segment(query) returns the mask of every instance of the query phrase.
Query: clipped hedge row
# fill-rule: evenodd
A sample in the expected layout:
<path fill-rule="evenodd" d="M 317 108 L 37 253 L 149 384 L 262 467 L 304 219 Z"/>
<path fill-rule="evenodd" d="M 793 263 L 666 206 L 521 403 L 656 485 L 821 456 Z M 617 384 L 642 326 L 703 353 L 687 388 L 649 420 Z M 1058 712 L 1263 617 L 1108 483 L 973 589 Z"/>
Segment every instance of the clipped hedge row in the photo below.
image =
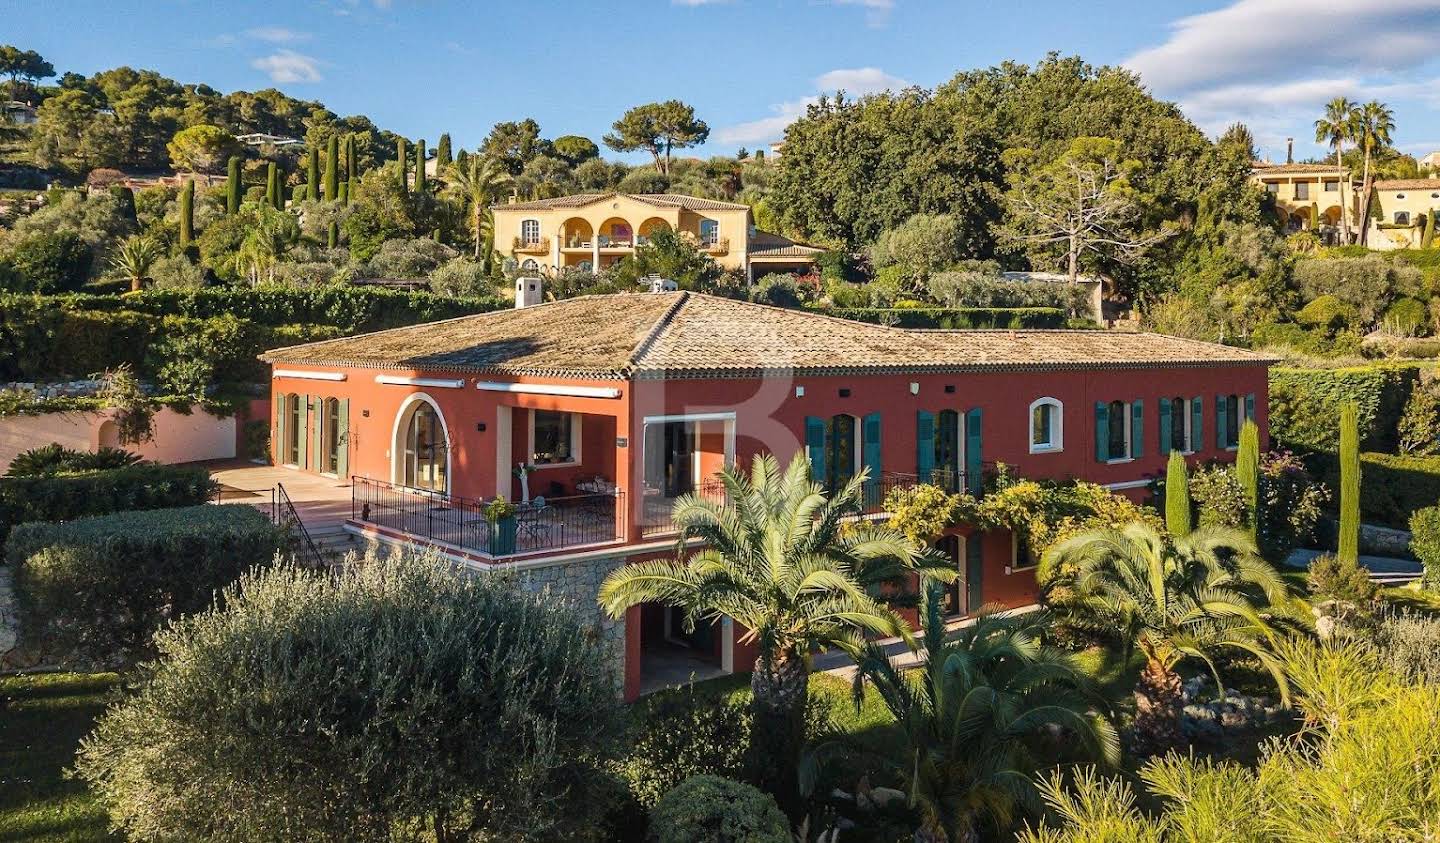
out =
<path fill-rule="evenodd" d="M 1287 447 L 1305 451 L 1335 451 L 1338 447 L 1338 421 L 1341 405 L 1353 401 L 1358 409 L 1361 448 L 1370 451 L 1396 451 L 1397 427 L 1405 406 L 1420 376 L 1422 363 L 1390 363 L 1369 366 L 1333 369 L 1273 368 L 1269 377 L 1270 396 L 1269 413 L 1270 432 L 1277 442 Z"/>
<path fill-rule="evenodd" d="M 44 477 L 0 478 L 0 543 L 18 524 L 40 521 L 61 521 L 128 510 L 148 510 L 204 504 L 212 494 L 213 484 L 207 471 L 202 467 L 165 465 L 145 463 L 126 467 L 84 474 Z"/>
<path fill-rule="evenodd" d="M 220 287 L 193 289 L 155 289 L 115 296 L 77 294 L 34 298 L 43 300 L 44 305 L 74 310 L 132 311 L 157 316 L 179 316 L 202 320 L 227 315 L 271 327 L 299 323 L 328 325 L 349 333 L 371 331 L 485 312 L 506 307 L 508 303 L 496 297 L 463 298 L 442 296 L 427 292 L 338 285 L 303 288 L 277 284 L 264 284 L 251 287 Z"/>
<path fill-rule="evenodd" d="M 1011 329 L 1032 328 L 1065 328 L 1069 319 L 1066 312 L 1057 308 L 1036 307 L 1016 308 L 936 308 L 831 308 L 819 312 L 846 319 L 905 328 L 952 329 L 991 328 Z"/>
<path fill-rule="evenodd" d="M 1417 511 L 1440 503 L 1440 456 L 1405 456 L 1382 453 L 1366 452 L 1361 454 L 1362 476 L 1360 503 L 1362 521 L 1400 529 L 1406 529 L 1411 515 Z M 1339 489 L 1339 474 L 1338 459 L 1332 454 L 1313 454 L 1307 461 L 1315 475 L 1332 489 Z"/>
<path fill-rule="evenodd" d="M 217 591 L 254 566 L 269 564 L 283 545 L 283 534 L 262 512 L 248 505 L 202 506 L 120 513 L 60 523 L 30 523 L 17 528 L 8 542 L 7 560 L 15 569 L 15 587 L 25 636 L 53 652 L 71 652 L 103 661 L 126 660 L 148 653 L 151 637 L 167 620 L 207 608 Z"/>

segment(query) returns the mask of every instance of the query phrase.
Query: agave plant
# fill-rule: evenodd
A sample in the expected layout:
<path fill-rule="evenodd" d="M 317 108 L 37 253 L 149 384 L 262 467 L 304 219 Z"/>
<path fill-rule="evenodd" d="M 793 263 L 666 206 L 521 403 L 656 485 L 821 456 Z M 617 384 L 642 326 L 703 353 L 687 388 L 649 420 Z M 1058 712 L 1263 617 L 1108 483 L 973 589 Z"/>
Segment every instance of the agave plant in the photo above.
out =
<path fill-rule="evenodd" d="M 1178 744 L 1181 686 L 1177 665 L 1188 658 L 1204 662 L 1224 691 L 1215 661 L 1217 651 L 1232 649 L 1253 655 L 1274 680 L 1283 698 L 1289 696 L 1285 674 L 1273 653 L 1272 611 L 1289 602 L 1285 584 L 1273 567 L 1259 557 L 1253 540 L 1241 530 L 1204 526 L 1183 537 L 1168 537 L 1148 524 L 1134 522 L 1119 530 L 1103 529 L 1078 534 L 1051 547 L 1043 557 L 1037 575 L 1056 604 L 1079 625 L 1121 637 L 1126 647 L 1126 663 L 1136 647 L 1146 660 L 1135 689 L 1137 731 L 1158 748 Z"/>
<path fill-rule="evenodd" d="M 899 771 L 922 822 L 915 839 L 929 843 L 973 843 L 986 830 L 993 834 L 1008 832 L 1021 809 L 1034 814 L 1041 805 L 1033 774 L 1060 761 L 1117 764 L 1120 754 L 1118 735 L 1108 716 L 1109 706 L 1096 685 L 1068 654 L 1041 643 L 1050 617 L 1042 613 L 1007 618 L 988 606 L 973 623 L 947 640 L 938 598 L 927 599 L 918 677 L 914 679 L 872 642 L 854 654 L 859 668 L 853 689 L 858 706 L 868 683 L 877 690 L 905 737 L 904 764 Z"/>
<path fill-rule="evenodd" d="M 612 617 L 620 617 L 631 605 L 658 603 L 683 609 L 687 626 L 729 618 L 744 631 L 742 641 L 758 645 L 751 681 L 755 744 L 767 754 L 758 771 L 763 784 L 791 811 L 797 808 L 796 778 L 811 652 L 839 645 L 858 648 L 863 632 L 914 640 L 911 629 L 893 609 L 870 594 L 870 588 L 917 574 L 927 580 L 950 581 L 956 574 L 942 557 L 923 549 L 895 530 L 846 519 L 860 511 L 864 472 L 828 497 L 811 479 L 809 460 L 801 454 L 782 472 L 773 455 L 755 456 L 749 476 L 730 467 L 717 474 L 726 492 L 722 502 L 689 494 L 676 501 L 673 513 L 682 549 L 691 538 L 701 540 L 697 550 L 681 558 L 630 564 L 612 573 L 600 587 L 599 602 Z"/>

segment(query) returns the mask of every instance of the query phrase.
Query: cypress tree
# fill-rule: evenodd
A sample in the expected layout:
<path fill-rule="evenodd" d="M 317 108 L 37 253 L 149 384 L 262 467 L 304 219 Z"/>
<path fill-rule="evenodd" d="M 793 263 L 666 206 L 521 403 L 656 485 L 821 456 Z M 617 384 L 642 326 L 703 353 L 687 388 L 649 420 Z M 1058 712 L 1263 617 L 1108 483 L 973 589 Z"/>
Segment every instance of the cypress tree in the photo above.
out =
<path fill-rule="evenodd" d="M 328 201 L 338 200 L 339 170 L 339 142 L 338 135 L 332 135 L 329 140 L 327 148 L 325 180 L 324 187 L 325 194 L 324 198 Z"/>
<path fill-rule="evenodd" d="M 1172 450 L 1169 459 L 1164 490 L 1166 527 L 1172 536 L 1179 537 L 1187 536 L 1191 531 L 1191 500 L 1188 488 L 1188 476 L 1186 464 L 1180 452 Z"/>
<path fill-rule="evenodd" d="M 1241 486 L 1248 524 L 1252 538 L 1258 539 L 1259 515 L 1259 445 L 1258 428 L 1252 420 L 1247 419 L 1243 424 L 1239 435 L 1236 468 L 1237 478 Z"/>
<path fill-rule="evenodd" d="M 228 160 L 226 206 L 227 214 L 233 215 L 238 212 L 243 191 L 241 167 L 241 157 L 232 155 Z"/>
<path fill-rule="evenodd" d="M 123 185 L 115 185 L 109 188 L 109 193 L 119 202 L 122 215 L 131 222 L 137 222 L 137 216 L 134 193 L 131 188 Z"/>
<path fill-rule="evenodd" d="M 321 200 L 320 178 L 319 149 L 312 147 L 307 154 L 307 176 L 306 195 L 309 200 L 316 201 Z"/>
<path fill-rule="evenodd" d="M 449 133 L 443 133 L 438 140 L 436 149 L 437 175 L 449 167 L 452 162 L 452 158 L 451 139 Z"/>
<path fill-rule="evenodd" d="M 194 179 L 188 179 L 185 184 L 180 194 L 180 245 L 185 248 L 194 242 Z"/>
<path fill-rule="evenodd" d="M 426 174 L 425 170 L 426 148 L 426 143 L 424 139 L 418 139 L 416 147 L 415 182 L 415 191 L 418 193 L 424 193 L 426 189 Z"/>
<path fill-rule="evenodd" d="M 400 188 L 402 192 L 408 191 L 408 166 L 407 143 L 403 137 L 397 139 L 397 158 L 399 162 Z"/>
<path fill-rule="evenodd" d="M 342 186 L 341 195 L 342 203 L 348 204 L 358 178 L 358 167 L 355 149 L 355 139 L 354 134 L 347 136 L 345 152 L 345 158 L 347 178 L 346 184 Z"/>
<path fill-rule="evenodd" d="M 1358 425 L 1358 413 L 1354 403 L 1347 403 L 1341 408 L 1339 437 L 1340 453 L 1340 521 L 1337 554 L 1341 560 L 1358 563 L 1359 551 L 1361 470 L 1359 452 Z"/>
<path fill-rule="evenodd" d="M 350 200 L 350 190 L 351 182 L 347 181 L 341 183 L 339 187 L 340 191 L 339 199 L 342 205 L 348 204 Z"/>
<path fill-rule="evenodd" d="M 463 148 L 456 154 L 454 162 L 457 170 L 464 170 L 470 154 Z"/>
<path fill-rule="evenodd" d="M 267 164 L 266 185 L 266 192 L 265 197 L 266 203 L 272 207 L 277 207 L 278 197 L 277 199 L 278 188 L 277 167 L 276 162 L 272 161 Z"/>
<path fill-rule="evenodd" d="M 339 227 L 338 222 L 331 221 L 328 227 L 327 234 L 327 247 L 331 249 L 337 248 L 339 244 Z"/>

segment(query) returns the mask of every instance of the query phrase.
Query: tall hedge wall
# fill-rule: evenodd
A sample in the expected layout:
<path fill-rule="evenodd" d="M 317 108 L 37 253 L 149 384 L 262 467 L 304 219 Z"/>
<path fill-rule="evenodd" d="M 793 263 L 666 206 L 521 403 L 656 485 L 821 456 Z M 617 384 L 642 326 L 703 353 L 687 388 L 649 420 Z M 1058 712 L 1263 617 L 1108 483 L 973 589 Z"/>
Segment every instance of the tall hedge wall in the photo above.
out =
<path fill-rule="evenodd" d="M 4 542 L 12 528 L 22 523 L 38 521 L 60 521 L 127 510 L 144 510 L 204 504 L 211 496 L 212 482 L 205 468 L 146 463 L 115 469 L 75 475 L 19 478 L 0 478 L 0 542 Z"/>
<path fill-rule="evenodd" d="M 1035 307 L 1021 308 L 937 308 L 835 308 L 822 311 L 827 314 L 853 320 L 906 328 L 927 328 L 958 329 L 981 328 L 1061 328 L 1066 326 L 1068 318 L 1064 311 L 1056 308 Z"/>
<path fill-rule="evenodd" d="M 1397 428 L 1400 417 L 1424 366 L 1412 362 L 1337 369 L 1273 368 L 1269 377 L 1270 396 L 1269 409 L 1270 433 L 1279 444 L 1296 450 L 1335 452 L 1338 447 L 1338 423 L 1340 408 L 1345 402 L 1354 402 L 1358 409 L 1361 448 L 1368 451 L 1395 451 L 1397 446 Z"/>
<path fill-rule="evenodd" d="M 1410 515 L 1417 510 L 1440 503 L 1440 456 L 1420 457 L 1368 452 L 1361 454 L 1361 470 L 1362 478 L 1360 500 L 1361 515 L 1364 523 L 1377 524 L 1406 530 Z M 1313 454 L 1307 462 L 1316 476 L 1332 489 L 1339 489 L 1339 467 L 1335 454 Z"/>

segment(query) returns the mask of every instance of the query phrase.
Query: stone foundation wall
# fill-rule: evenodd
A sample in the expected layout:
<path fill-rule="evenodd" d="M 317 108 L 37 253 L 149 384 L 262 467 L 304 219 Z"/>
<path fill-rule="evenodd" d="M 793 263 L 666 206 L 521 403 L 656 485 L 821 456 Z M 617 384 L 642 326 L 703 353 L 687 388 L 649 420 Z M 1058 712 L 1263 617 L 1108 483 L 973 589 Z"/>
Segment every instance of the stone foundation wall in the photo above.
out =
<path fill-rule="evenodd" d="M 512 574 L 522 589 L 529 592 L 547 595 L 557 603 L 573 609 L 594 629 L 616 672 L 617 684 L 623 683 L 625 666 L 626 624 L 624 617 L 617 620 L 610 619 L 596 602 L 599 589 L 606 576 L 626 562 L 625 557 L 618 556 L 565 562 L 559 564 L 522 570 Z"/>

